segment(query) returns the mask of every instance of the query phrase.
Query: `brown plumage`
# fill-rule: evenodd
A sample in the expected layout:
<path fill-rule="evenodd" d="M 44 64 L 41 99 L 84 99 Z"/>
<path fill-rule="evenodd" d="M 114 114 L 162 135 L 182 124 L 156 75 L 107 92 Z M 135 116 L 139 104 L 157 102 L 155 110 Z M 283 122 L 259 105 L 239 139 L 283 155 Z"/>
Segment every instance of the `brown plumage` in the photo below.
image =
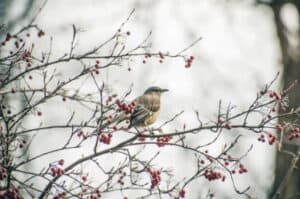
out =
<path fill-rule="evenodd" d="M 121 114 L 114 122 L 119 123 L 127 119 L 131 120 L 130 121 L 128 128 L 135 127 L 142 127 L 150 125 L 154 123 L 157 119 L 159 115 L 160 111 L 160 102 L 161 94 L 164 92 L 168 91 L 168 89 L 162 89 L 159 87 L 154 87 L 149 87 L 144 93 L 144 94 L 138 97 L 134 100 L 135 104 L 134 111 L 129 115 Z"/>

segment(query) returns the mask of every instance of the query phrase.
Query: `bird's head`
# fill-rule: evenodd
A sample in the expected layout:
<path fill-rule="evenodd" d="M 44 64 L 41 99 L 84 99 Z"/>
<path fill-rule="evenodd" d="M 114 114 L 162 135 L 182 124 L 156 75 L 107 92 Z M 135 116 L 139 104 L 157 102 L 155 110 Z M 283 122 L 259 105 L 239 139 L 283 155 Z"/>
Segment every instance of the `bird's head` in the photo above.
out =
<path fill-rule="evenodd" d="M 159 87 L 155 86 L 151 87 L 150 87 L 143 93 L 146 94 L 151 94 L 151 93 L 155 94 L 159 94 L 169 91 L 168 89 L 163 89 Z"/>

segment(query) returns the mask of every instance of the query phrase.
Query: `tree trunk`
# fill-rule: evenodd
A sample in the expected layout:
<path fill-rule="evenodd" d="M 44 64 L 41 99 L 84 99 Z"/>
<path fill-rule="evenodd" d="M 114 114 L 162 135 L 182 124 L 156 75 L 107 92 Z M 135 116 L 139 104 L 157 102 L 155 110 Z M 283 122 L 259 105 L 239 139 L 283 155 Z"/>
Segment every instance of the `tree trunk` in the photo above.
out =
<path fill-rule="evenodd" d="M 300 55 L 299 44 L 293 44 L 288 40 L 289 34 L 293 34 L 297 35 L 297 42 L 300 42 L 300 37 L 299 32 L 295 33 L 292 33 L 288 31 L 280 15 L 281 9 L 284 5 L 284 1 L 278 1 L 274 1 L 271 5 L 274 13 L 274 20 L 276 27 L 277 33 L 281 48 L 282 57 L 283 73 L 282 80 L 283 88 L 286 88 L 292 84 L 296 80 L 300 81 Z M 291 164 L 293 157 L 282 152 L 278 152 L 276 159 L 275 180 L 273 193 L 270 193 L 272 197 L 278 191 L 280 186 L 282 186 L 283 180 L 287 173 Z M 292 169 L 292 174 L 284 185 L 284 189 L 280 190 L 280 196 L 275 198 L 280 198 L 284 199 L 291 198 L 298 198 L 300 197 L 291 197 L 300 193 L 300 170 L 296 169 Z M 300 106 L 300 82 L 294 87 L 289 94 L 289 107 L 294 109 Z M 300 144 L 299 140 L 298 143 L 294 142 L 292 143 L 287 141 L 283 143 L 282 150 L 289 151 L 295 154 Z M 286 118 L 279 122 L 290 122 L 295 120 L 296 115 L 295 117 Z M 297 8 L 299 14 L 300 8 L 300 2 L 294 1 L 293 5 Z"/>

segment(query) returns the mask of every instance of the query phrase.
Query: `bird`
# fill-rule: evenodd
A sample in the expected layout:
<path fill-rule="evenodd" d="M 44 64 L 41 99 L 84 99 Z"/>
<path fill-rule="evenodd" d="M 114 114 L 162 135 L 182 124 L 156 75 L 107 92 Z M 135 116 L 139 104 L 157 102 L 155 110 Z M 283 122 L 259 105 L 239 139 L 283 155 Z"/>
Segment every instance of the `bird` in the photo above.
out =
<path fill-rule="evenodd" d="M 163 89 L 157 86 L 153 86 L 146 89 L 146 90 L 143 95 L 142 95 L 138 97 L 134 100 L 135 104 L 134 110 L 133 111 L 130 115 L 129 119 L 130 123 L 128 127 L 128 129 L 132 127 L 143 127 L 148 126 L 154 123 L 158 118 L 160 113 L 161 103 L 161 94 L 170 90 L 166 89 Z"/>
<path fill-rule="evenodd" d="M 124 112 L 106 124 L 105 124 L 101 127 L 104 128 L 110 124 L 116 124 L 116 125 L 126 120 L 130 121 L 129 122 L 128 129 L 132 128 L 133 127 L 145 127 L 150 125 L 154 123 L 158 118 L 160 113 L 161 103 L 161 94 L 170 90 L 166 89 L 163 89 L 157 86 L 152 86 L 148 88 L 147 88 L 143 94 L 133 100 L 134 107 L 132 111 L 130 113 L 126 113 Z"/>

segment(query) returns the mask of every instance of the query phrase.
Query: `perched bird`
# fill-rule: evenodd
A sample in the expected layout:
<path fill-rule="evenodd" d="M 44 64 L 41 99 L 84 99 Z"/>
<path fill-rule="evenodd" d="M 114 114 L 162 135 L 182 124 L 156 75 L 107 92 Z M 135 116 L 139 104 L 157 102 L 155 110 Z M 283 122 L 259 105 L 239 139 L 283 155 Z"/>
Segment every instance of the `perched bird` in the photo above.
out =
<path fill-rule="evenodd" d="M 156 86 L 150 87 L 144 92 L 144 94 L 138 97 L 133 101 L 134 105 L 134 106 L 133 110 L 129 113 L 124 112 L 107 123 L 101 126 L 104 128 L 109 125 L 113 123 L 118 124 L 125 120 L 129 120 L 129 124 L 128 129 L 132 127 L 144 127 L 153 124 L 157 119 L 159 115 L 160 111 L 160 102 L 161 94 L 168 91 L 168 89 L 163 89 L 159 87 Z"/>
<path fill-rule="evenodd" d="M 134 100 L 135 104 L 135 107 L 133 113 L 131 113 L 130 118 L 130 124 L 128 128 L 135 127 L 144 127 L 153 124 L 157 119 L 160 113 L 160 102 L 161 94 L 168 91 L 168 89 L 163 89 L 159 87 L 155 86 L 151 87 L 149 87 L 144 93 L 142 96 L 140 96 Z"/>

